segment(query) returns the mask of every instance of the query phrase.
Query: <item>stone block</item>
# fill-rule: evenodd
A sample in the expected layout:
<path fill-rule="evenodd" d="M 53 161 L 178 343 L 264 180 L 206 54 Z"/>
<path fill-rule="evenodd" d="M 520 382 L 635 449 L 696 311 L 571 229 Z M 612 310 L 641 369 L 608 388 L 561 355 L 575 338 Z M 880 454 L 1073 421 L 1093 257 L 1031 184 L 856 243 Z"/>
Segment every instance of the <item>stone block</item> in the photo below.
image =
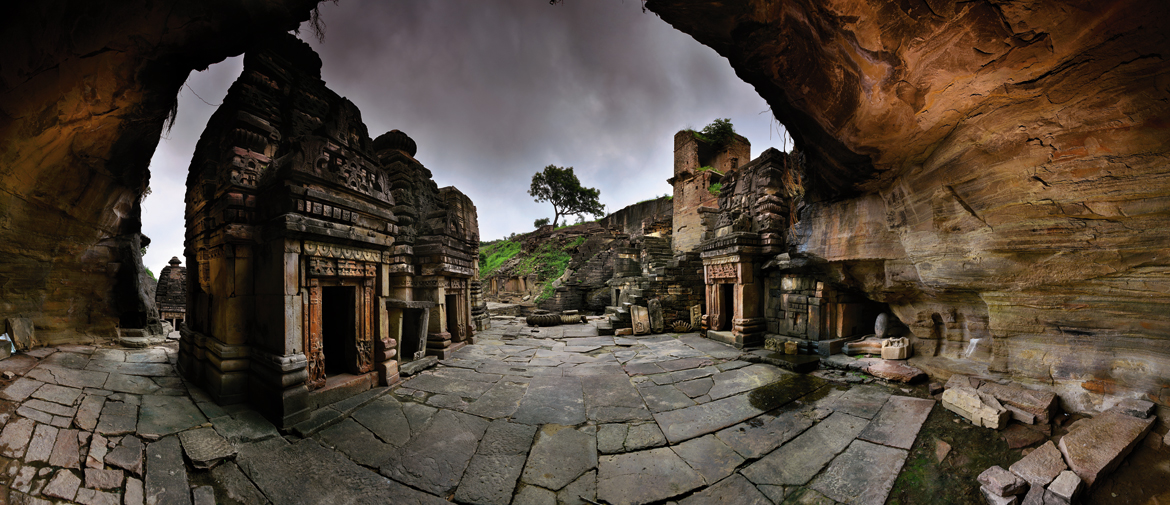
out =
<path fill-rule="evenodd" d="M 989 468 L 980 474 L 977 479 L 980 484 L 986 489 L 999 496 L 1004 497 L 1012 496 L 1020 494 L 1027 490 L 1028 486 L 1027 481 L 997 465 Z"/>
<path fill-rule="evenodd" d="M 1078 422 L 1067 435 L 1061 438 L 1059 448 L 1070 468 L 1091 488 L 1098 478 L 1112 472 L 1154 426 L 1154 419 L 1141 419 L 1113 412 L 1104 412 L 1092 418 Z"/>
<path fill-rule="evenodd" d="M 1039 391 L 1027 389 L 1015 384 L 1000 384 L 992 382 L 984 382 L 978 386 L 980 392 L 992 395 L 1005 405 L 1009 405 L 1023 411 L 1033 414 L 1037 423 L 1048 424 L 1056 408 L 1056 394 L 1049 391 Z"/>
<path fill-rule="evenodd" d="M 1045 495 L 1045 505 L 1053 504 L 1068 505 L 1075 502 L 1082 488 L 1082 479 L 1072 471 L 1067 470 L 1062 472 L 1048 485 Z"/>
<path fill-rule="evenodd" d="M 1018 496 L 1011 496 L 1005 497 L 996 495 L 993 491 L 981 486 L 980 490 L 987 501 L 989 505 L 1015 505 L 1019 503 Z"/>
<path fill-rule="evenodd" d="M 1155 405 L 1153 402 L 1135 399 L 1124 399 L 1109 410 L 1115 412 L 1143 419 L 1149 418 L 1153 413 Z"/>
<path fill-rule="evenodd" d="M 1009 467 L 1010 471 L 1027 481 L 1033 486 L 1046 486 L 1062 472 L 1068 468 L 1061 453 L 1050 440 Z"/>
<path fill-rule="evenodd" d="M 992 406 L 987 405 L 975 389 L 967 387 L 957 387 L 944 391 L 942 401 L 944 407 L 966 418 L 976 425 L 996 429 L 1004 428 L 1011 414 L 1001 406 L 998 410 Z"/>

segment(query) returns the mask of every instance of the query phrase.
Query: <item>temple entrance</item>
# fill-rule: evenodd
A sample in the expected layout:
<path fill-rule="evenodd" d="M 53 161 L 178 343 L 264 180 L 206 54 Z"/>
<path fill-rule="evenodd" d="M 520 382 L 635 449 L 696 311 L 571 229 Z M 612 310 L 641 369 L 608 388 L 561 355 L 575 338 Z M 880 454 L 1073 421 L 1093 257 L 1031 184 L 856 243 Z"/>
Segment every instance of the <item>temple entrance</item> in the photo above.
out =
<path fill-rule="evenodd" d="M 447 332 L 451 334 L 453 340 L 457 342 L 462 340 L 463 334 L 459 319 L 459 300 L 457 295 L 445 295 L 445 309 Z"/>
<path fill-rule="evenodd" d="M 355 373 L 356 353 L 355 345 L 357 322 L 356 288 L 349 286 L 322 287 L 322 338 L 325 374 L 329 376 L 344 373 Z"/>
<path fill-rule="evenodd" d="M 735 311 L 735 294 L 734 296 L 735 285 L 728 283 L 716 284 L 716 292 L 715 309 L 712 314 L 711 329 L 722 331 L 731 329 L 731 321 Z"/>

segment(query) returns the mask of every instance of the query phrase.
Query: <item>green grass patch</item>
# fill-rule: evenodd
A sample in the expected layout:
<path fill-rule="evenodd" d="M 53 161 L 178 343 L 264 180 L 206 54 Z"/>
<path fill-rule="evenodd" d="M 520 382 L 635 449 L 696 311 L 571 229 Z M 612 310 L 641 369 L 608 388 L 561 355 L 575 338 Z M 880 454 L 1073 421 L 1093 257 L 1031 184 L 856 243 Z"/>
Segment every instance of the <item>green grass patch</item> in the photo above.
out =
<path fill-rule="evenodd" d="M 710 166 L 704 166 L 697 169 L 696 168 L 696 172 L 700 172 L 709 171 L 721 176 L 725 174 L 723 173 L 718 170 L 717 170 Z"/>
<path fill-rule="evenodd" d="M 722 184 L 718 182 L 709 186 L 708 191 L 715 196 L 719 196 L 721 192 Z"/>
<path fill-rule="evenodd" d="M 481 243 L 479 255 L 480 257 L 480 277 L 483 278 L 491 275 L 505 263 L 517 255 L 521 249 L 521 243 L 509 240 L 501 240 L 489 243 Z"/>

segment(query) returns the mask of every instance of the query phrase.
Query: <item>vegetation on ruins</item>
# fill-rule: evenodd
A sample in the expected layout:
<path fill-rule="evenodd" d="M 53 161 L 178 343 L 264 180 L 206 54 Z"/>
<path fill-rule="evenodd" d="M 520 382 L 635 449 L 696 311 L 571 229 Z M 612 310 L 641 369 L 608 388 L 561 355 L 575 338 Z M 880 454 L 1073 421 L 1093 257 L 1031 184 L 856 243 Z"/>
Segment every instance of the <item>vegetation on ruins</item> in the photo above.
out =
<path fill-rule="evenodd" d="M 534 228 L 539 228 L 543 226 L 548 225 L 550 222 L 549 218 L 545 217 L 547 218 L 539 218 L 534 221 Z"/>
<path fill-rule="evenodd" d="M 479 253 L 479 258 L 480 274 L 481 278 L 487 277 L 517 255 L 521 249 L 521 243 L 504 239 L 485 243 L 481 242 Z"/>
<path fill-rule="evenodd" d="M 600 189 L 583 187 L 573 172 L 573 167 L 564 168 L 553 165 L 547 165 L 542 172 L 537 172 L 532 178 L 529 194 L 538 202 L 548 201 L 554 206 L 553 226 L 557 226 L 560 217 L 575 214 L 589 214 L 600 217 L 604 215 L 604 205 L 599 202 Z"/>
<path fill-rule="evenodd" d="M 724 173 L 710 166 L 703 166 L 697 169 L 696 168 L 696 172 L 700 172 L 709 171 L 714 173 L 720 176 L 724 175 Z"/>
<path fill-rule="evenodd" d="M 720 196 L 722 186 L 721 182 L 716 182 L 708 187 L 708 191 L 712 194 L 716 196 Z"/>
<path fill-rule="evenodd" d="M 691 129 L 686 129 L 696 138 L 704 142 L 711 144 L 716 150 L 720 150 L 728 146 L 734 138 L 736 134 L 733 125 L 728 118 L 716 119 L 698 132 Z"/>

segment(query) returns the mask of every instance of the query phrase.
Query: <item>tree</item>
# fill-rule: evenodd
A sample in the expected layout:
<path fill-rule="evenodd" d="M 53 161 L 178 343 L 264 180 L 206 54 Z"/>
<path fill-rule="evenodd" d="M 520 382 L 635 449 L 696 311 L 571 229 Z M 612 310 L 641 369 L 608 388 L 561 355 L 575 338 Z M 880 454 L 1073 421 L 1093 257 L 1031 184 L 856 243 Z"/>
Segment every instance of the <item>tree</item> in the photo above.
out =
<path fill-rule="evenodd" d="M 604 215 L 604 205 L 598 201 L 600 193 L 599 189 L 583 187 L 573 172 L 573 167 L 563 168 L 549 164 L 542 172 L 537 172 L 532 179 L 529 193 L 538 202 L 549 201 L 554 207 L 554 217 L 553 222 L 554 228 L 558 223 L 560 217 L 572 214 L 589 214 L 600 217 Z"/>
<path fill-rule="evenodd" d="M 543 226 L 548 225 L 550 221 L 549 218 L 545 217 L 547 218 L 540 218 L 535 220 L 534 222 L 534 226 L 535 228 L 539 228 Z"/>

